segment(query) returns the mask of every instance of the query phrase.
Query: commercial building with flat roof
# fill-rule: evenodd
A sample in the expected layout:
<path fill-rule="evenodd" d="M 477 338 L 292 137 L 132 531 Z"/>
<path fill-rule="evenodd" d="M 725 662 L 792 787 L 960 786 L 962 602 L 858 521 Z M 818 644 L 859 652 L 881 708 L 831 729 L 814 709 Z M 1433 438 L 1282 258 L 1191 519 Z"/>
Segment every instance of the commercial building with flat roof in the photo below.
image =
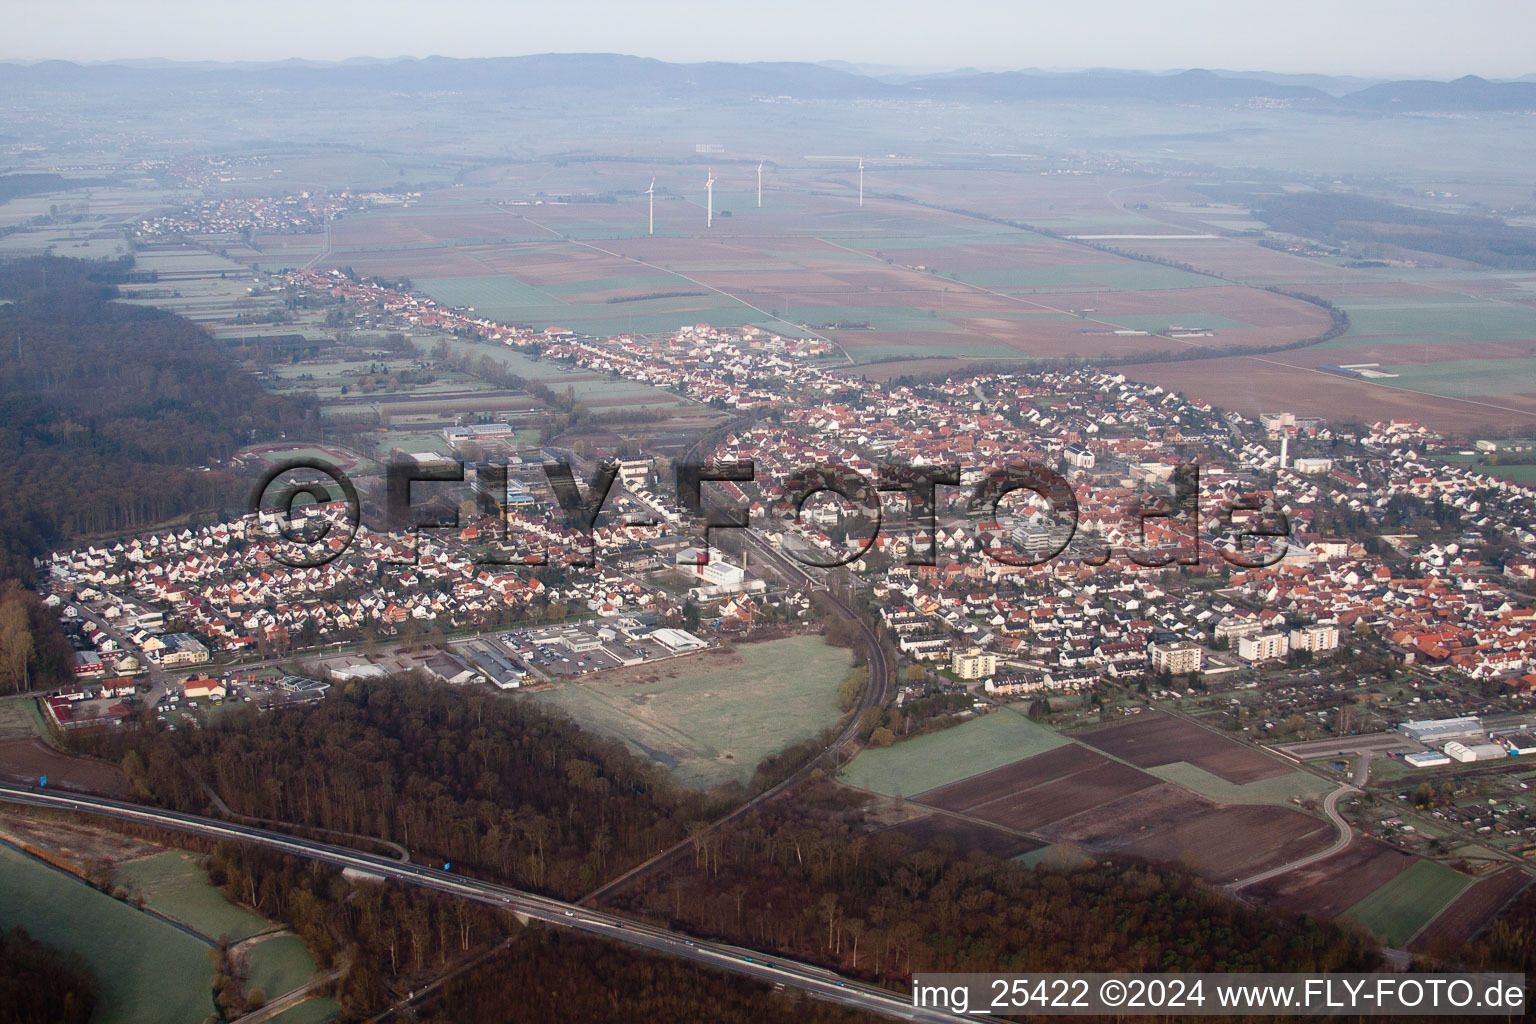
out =
<path fill-rule="evenodd" d="M 1465 744 L 1459 741 L 1450 741 L 1444 745 L 1445 754 L 1452 759 L 1461 762 L 1487 761 L 1501 759 L 1508 756 L 1508 750 L 1500 744 L 1490 743 Z"/>
<path fill-rule="evenodd" d="M 1435 720 L 1416 720 L 1404 722 L 1398 726 L 1399 731 L 1413 739 L 1426 743 L 1436 743 L 1448 740 L 1482 735 L 1484 731 L 1480 720 L 1474 716 L 1461 717 Z"/>

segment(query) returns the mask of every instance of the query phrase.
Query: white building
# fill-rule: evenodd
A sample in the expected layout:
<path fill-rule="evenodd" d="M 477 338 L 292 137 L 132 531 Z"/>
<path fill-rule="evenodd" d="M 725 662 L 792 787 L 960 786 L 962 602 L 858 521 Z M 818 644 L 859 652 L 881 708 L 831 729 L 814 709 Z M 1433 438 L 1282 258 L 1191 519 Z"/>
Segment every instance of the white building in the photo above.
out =
<path fill-rule="evenodd" d="M 1433 720 L 1412 720 L 1401 723 L 1397 728 L 1412 739 L 1425 743 L 1432 743 L 1453 739 L 1480 736 L 1485 732 L 1480 721 L 1476 716 L 1461 716 L 1463 717 Z"/>
<path fill-rule="evenodd" d="M 1256 618 L 1228 617 L 1221 620 L 1214 629 L 1214 638 L 1219 641 L 1224 639 L 1230 641 L 1257 634 L 1263 631 L 1264 625 Z"/>
<path fill-rule="evenodd" d="M 1338 649 L 1339 644 L 1339 631 L 1336 625 L 1326 624 L 1315 624 L 1290 631 L 1289 647 L 1294 650 L 1304 650 L 1317 653 Z"/>
<path fill-rule="evenodd" d="M 653 631 L 650 635 L 652 639 L 674 652 L 682 652 L 702 649 L 707 646 L 706 642 L 698 637 L 684 630 L 672 628 L 661 628 Z"/>
<path fill-rule="evenodd" d="M 161 639 L 162 646 L 159 652 L 159 661 L 164 666 L 205 663 L 210 659 L 209 649 L 193 636 L 183 633 L 179 633 L 166 636 Z"/>
<path fill-rule="evenodd" d="M 654 466 L 650 459 L 624 459 L 617 462 L 619 479 L 626 489 L 633 492 L 639 489 L 645 482 Z"/>
<path fill-rule="evenodd" d="M 964 651 L 954 651 L 951 656 L 951 669 L 961 680 L 972 680 L 984 678 L 993 675 L 996 670 L 997 657 L 995 653 L 976 648 L 972 648 Z"/>
<path fill-rule="evenodd" d="M 1200 645 L 1190 642 L 1177 642 L 1168 644 L 1150 644 L 1150 650 L 1152 670 L 1156 673 L 1166 672 L 1172 675 L 1185 675 L 1202 671 L 1204 650 Z"/>
<path fill-rule="evenodd" d="M 1284 632 L 1271 632 L 1250 636 L 1241 637 L 1238 642 L 1238 654 L 1241 659 L 1253 662 L 1269 661 L 1285 657 L 1289 652 L 1289 640 Z"/>
<path fill-rule="evenodd" d="M 692 573 L 707 584 L 713 586 L 734 587 L 744 583 L 746 570 L 725 560 L 724 553 L 712 546 L 706 550 L 695 547 L 689 547 L 677 552 L 675 564 L 678 568 Z"/>
<path fill-rule="evenodd" d="M 1508 756 L 1508 751 L 1504 746 L 1492 743 L 1479 743 L 1470 745 L 1454 740 L 1445 744 L 1444 751 L 1449 758 L 1462 763 L 1500 759 Z"/>

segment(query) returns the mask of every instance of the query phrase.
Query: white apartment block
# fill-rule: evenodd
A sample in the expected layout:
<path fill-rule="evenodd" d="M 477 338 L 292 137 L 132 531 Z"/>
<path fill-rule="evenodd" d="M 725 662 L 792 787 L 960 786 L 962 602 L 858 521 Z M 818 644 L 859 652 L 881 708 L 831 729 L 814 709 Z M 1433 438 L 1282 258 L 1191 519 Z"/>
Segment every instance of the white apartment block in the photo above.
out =
<path fill-rule="evenodd" d="M 1303 650 L 1317 653 L 1334 650 L 1339 647 L 1340 639 L 1338 626 L 1329 624 L 1315 624 L 1291 631 L 1289 639 L 1290 649 Z"/>
<path fill-rule="evenodd" d="M 992 676 L 996 670 L 997 657 L 995 653 L 982 650 L 978 648 L 972 648 L 968 650 L 953 652 L 951 656 L 951 669 L 961 680 L 973 680 Z"/>
<path fill-rule="evenodd" d="M 1289 653 L 1289 640 L 1284 632 L 1272 632 L 1239 638 L 1238 653 L 1240 658 L 1252 662 L 1269 661 L 1284 657 Z"/>
<path fill-rule="evenodd" d="M 1186 675 L 1203 670 L 1204 650 L 1200 645 L 1187 641 L 1167 644 L 1151 644 L 1150 649 L 1152 670 L 1156 673 L 1167 672 L 1172 675 Z"/>

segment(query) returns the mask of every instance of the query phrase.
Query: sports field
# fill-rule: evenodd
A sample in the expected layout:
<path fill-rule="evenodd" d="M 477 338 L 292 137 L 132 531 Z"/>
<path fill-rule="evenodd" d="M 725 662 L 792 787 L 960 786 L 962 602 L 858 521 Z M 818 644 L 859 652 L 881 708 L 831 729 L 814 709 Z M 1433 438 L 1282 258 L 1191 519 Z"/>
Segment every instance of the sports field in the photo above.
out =
<path fill-rule="evenodd" d="M 1471 883 L 1470 879 L 1441 864 L 1422 858 L 1346 910 L 1343 914 L 1374 934 L 1381 936 L 1392 946 L 1401 946 L 1428 924 Z"/>
<path fill-rule="evenodd" d="M 734 651 L 714 651 L 601 673 L 532 695 L 531 699 L 568 715 L 584 727 L 620 739 L 637 752 L 670 769 L 679 785 L 700 789 L 731 781 L 748 782 L 760 760 L 831 725 L 840 715 L 837 693 L 848 672 L 850 652 L 827 644 L 818 636 L 804 636 L 737 646 Z"/>
<path fill-rule="evenodd" d="M 0 847 L 0 927 L 24 926 L 35 939 L 78 952 L 91 967 L 101 986 L 101 999 L 92 1024 L 157 1024 L 204 1021 L 213 1011 L 212 992 L 213 969 L 207 956 L 210 946 L 191 935 L 92 888 L 82 882 L 7 847 Z"/>
<path fill-rule="evenodd" d="M 948 729 L 915 737 L 887 748 L 870 748 L 861 752 L 841 773 L 842 782 L 891 797 L 910 797 L 1059 747 L 1069 741 L 1016 711 L 1006 708 Z"/>

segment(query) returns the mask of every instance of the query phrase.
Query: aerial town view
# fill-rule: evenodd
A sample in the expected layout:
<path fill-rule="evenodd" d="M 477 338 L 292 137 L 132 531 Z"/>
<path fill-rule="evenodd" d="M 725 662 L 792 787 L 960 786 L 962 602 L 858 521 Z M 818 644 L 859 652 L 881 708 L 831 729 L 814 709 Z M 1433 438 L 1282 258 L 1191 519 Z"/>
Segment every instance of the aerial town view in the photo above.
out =
<path fill-rule="evenodd" d="M 1300 0 L 1291 16 L 1178 0 L 1157 9 L 1114 0 L 1048 13 L 971 0 L 938 11 L 903 2 L 712 12 L 587 0 L 559 13 L 479 5 L 277 5 L 265 11 L 64 1 L 17 17 L 0 52 L 0 896 L 0 1024 L 956 1021 L 1083 1017 L 1523 1016 L 1536 945 L 1536 76 L 1525 47 L 1536 12 L 1511 0 L 1471 0 L 1457 16 L 1366 0 L 1341 11 Z"/>

